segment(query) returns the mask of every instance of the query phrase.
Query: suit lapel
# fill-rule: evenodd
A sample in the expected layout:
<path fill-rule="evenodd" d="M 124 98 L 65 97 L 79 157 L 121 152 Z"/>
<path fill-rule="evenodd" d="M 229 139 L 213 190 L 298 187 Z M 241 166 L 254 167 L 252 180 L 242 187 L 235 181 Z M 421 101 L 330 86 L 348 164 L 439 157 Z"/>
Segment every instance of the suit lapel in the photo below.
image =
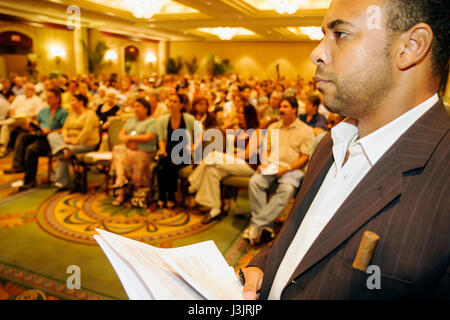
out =
<path fill-rule="evenodd" d="M 317 238 L 291 277 L 289 283 L 324 258 L 357 231 L 392 201 L 401 194 L 402 188 L 403 172 L 419 168 L 423 168 L 440 140 L 449 129 L 449 119 L 441 101 L 415 123 L 384 155 L 366 175 L 345 201 Z"/>

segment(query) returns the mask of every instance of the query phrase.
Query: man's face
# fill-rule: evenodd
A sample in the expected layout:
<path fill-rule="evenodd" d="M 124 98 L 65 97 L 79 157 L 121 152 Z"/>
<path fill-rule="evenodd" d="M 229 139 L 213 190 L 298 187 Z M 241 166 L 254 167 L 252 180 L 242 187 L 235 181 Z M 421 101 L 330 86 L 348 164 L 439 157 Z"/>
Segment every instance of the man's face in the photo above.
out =
<path fill-rule="evenodd" d="M 297 113 L 297 109 L 293 108 L 290 103 L 286 100 L 283 100 L 280 104 L 279 110 L 279 114 L 282 120 L 290 120 L 295 119 Z"/>
<path fill-rule="evenodd" d="M 54 92 L 48 91 L 47 90 L 46 99 L 49 106 L 54 106 L 59 104 L 59 98 L 55 96 Z"/>
<path fill-rule="evenodd" d="M 317 67 L 316 74 L 317 88 L 323 95 L 324 103 L 330 111 L 358 119 L 364 115 L 368 115 L 374 111 L 393 85 L 393 69 L 390 57 L 390 41 L 386 29 L 386 13 L 383 7 L 385 0 L 334 0 L 323 21 L 324 39 L 311 55 L 311 60 Z"/>
<path fill-rule="evenodd" d="M 274 109 L 277 109 L 281 100 L 281 95 L 277 93 L 279 92 L 274 92 L 270 97 L 270 107 Z"/>
<path fill-rule="evenodd" d="M 35 91 L 34 86 L 32 85 L 27 85 L 25 88 L 25 94 L 27 98 L 31 98 L 34 95 Z"/>

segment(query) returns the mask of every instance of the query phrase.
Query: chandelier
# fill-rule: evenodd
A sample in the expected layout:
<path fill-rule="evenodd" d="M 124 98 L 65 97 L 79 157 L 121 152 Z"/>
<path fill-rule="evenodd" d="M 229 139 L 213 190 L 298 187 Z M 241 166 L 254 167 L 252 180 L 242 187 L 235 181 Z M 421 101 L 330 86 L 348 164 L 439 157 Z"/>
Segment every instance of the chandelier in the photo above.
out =
<path fill-rule="evenodd" d="M 150 19 L 152 16 L 160 11 L 163 5 L 165 5 L 168 0 L 124 0 L 124 4 L 133 15 L 137 18 L 142 19 L 142 18 L 146 19 Z"/>
<path fill-rule="evenodd" d="M 272 0 L 273 5 L 275 10 L 280 14 L 292 14 L 298 11 L 299 8 L 306 5 L 308 1 L 304 0 Z"/>

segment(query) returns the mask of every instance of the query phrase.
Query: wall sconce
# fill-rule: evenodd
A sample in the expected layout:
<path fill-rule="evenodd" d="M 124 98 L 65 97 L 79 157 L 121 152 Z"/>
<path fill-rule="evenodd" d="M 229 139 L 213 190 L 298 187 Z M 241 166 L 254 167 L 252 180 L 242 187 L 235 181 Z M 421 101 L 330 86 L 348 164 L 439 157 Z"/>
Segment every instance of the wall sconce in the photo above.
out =
<path fill-rule="evenodd" d="M 146 58 L 145 59 L 146 63 L 150 63 L 151 64 L 156 62 L 157 60 L 156 55 L 155 57 L 154 53 L 150 52 L 146 54 Z"/>
<path fill-rule="evenodd" d="M 104 59 L 105 57 L 105 60 L 109 62 L 116 61 L 117 59 L 117 53 L 113 50 L 108 50 L 105 54 Z"/>
<path fill-rule="evenodd" d="M 51 45 L 49 49 L 50 49 L 50 57 L 55 59 L 58 69 L 60 68 L 60 63 L 62 58 L 66 56 L 66 52 L 65 51 L 61 46 L 55 45 Z"/>

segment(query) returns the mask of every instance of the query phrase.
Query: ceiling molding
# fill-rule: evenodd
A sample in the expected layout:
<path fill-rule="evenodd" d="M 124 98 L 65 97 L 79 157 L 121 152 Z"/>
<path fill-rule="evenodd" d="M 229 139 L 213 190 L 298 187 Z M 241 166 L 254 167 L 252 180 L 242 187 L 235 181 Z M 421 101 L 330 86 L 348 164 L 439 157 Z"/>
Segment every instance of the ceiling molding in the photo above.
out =
<path fill-rule="evenodd" d="M 78 5 L 81 10 L 81 27 L 86 28 L 91 28 L 101 31 L 116 33 L 135 38 L 138 33 L 141 37 L 155 41 L 218 41 L 216 36 L 192 31 L 201 28 L 228 27 L 241 27 L 252 31 L 256 34 L 252 37 L 245 37 L 245 41 L 306 41 L 302 37 L 285 30 L 286 27 L 299 26 L 320 26 L 326 11 L 325 9 L 303 9 L 292 15 L 281 15 L 272 10 L 259 10 L 244 0 L 175 0 L 180 4 L 195 9 L 199 13 L 157 14 L 150 19 L 137 19 L 128 11 L 86 0 L 22 0 L 18 1 L 0 0 L 0 14 L 12 16 L 29 21 L 37 26 L 44 24 L 58 26 L 65 28 L 68 16 L 66 10 L 69 5 Z"/>

